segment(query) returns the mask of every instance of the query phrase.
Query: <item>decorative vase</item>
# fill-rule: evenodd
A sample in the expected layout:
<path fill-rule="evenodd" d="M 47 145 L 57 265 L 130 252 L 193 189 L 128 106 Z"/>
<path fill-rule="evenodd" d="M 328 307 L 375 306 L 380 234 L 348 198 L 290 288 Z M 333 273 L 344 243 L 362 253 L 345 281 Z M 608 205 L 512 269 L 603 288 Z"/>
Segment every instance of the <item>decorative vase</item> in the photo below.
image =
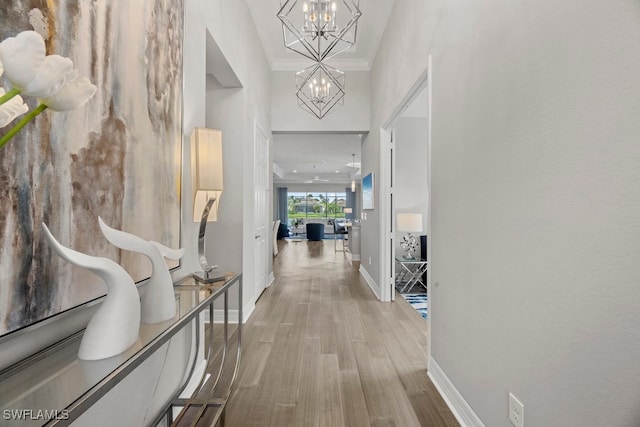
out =
<path fill-rule="evenodd" d="M 169 248 L 157 242 L 145 240 L 133 234 L 111 228 L 98 216 L 100 227 L 104 235 L 109 242 L 118 248 L 140 253 L 148 257 L 152 265 L 152 273 L 144 289 L 140 291 L 141 322 L 147 324 L 159 323 L 174 318 L 176 311 L 175 295 L 172 280 L 164 258 L 179 260 L 184 254 L 183 248 L 177 250 Z"/>
<path fill-rule="evenodd" d="M 59 243 L 53 236 L 46 225 L 42 223 L 46 238 L 53 249 L 61 258 L 74 265 L 88 269 L 102 279 L 107 286 L 107 294 L 100 306 L 89 322 L 83 335 L 78 354 L 79 358 L 83 360 L 98 360 L 108 358 L 121 353 L 133 345 L 138 340 L 140 324 L 140 306 L 138 293 L 134 282 L 125 270 L 111 259 L 91 256 L 68 248 Z"/>

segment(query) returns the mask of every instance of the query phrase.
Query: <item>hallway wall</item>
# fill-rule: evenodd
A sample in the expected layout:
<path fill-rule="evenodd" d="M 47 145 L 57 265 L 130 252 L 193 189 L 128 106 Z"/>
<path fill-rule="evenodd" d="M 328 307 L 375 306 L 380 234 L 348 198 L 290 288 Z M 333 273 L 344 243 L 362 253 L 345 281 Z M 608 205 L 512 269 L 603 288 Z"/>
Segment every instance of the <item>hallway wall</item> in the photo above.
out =
<path fill-rule="evenodd" d="M 433 117 L 432 356 L 487 427 L 511 427 L 507 415 L 507 392 L 512 391 L 525 405 L 525 426 L 640 426 L 640 370 L 640 288 L 638 284 L 640 239 L 640 2 L 632 0 L 605 2 L 593 0 L 539 1 L 462 0 L 445 4 L 433 40 Z"/>
<path fill-rule="evenodd" d="M 253 157 L 254 123 L 258 123 L 265 132 L 270 136 L 270 70 L 246 2 L 225 0 L 188 0 L 186 4 L 185 27 L 189 29 L 185 35 L 184 72 L 184 150 L 183 195 L 183 212 L 192 213 L 191 186 L 190 173 L 188 169 L 190 154 L 190 135 L 195 126 L 218 126 L 226 132 L 223 137 L 225 163 L 224 168 L 225 191 L 221 199 L 219 221 L 208 224 L 206 238 L 207 256 L 213 264 L 220 260 L 220 267 L 227 270 L 241 269 L 243 273 L 245 315 L 249 315 L 253 305 L 254 262 L 253 253 L 254 242 L 253 217 L 254 194 L 253 187 Z M 206 41 L 208 31 L 242 84 L 243 89 L 207 91 L 206 80 Z M 183 266 L 175 275 L 187 275 L 198 269 L 197 248 L 198 223 L 193 223 L 191 214 L 184 214 L 182 221 L 182 236 L 187 253 L 183 259 Z M 221 105 L 226 103 L 234 114 L 230 115 Z"/>
<path fill-rule="evenodd" d="M 380 181 L 380 128 L 390 126 L 389 121 L 400 107 L 400 103 L 409 95 L 414 84 L 427 68 L 429 46 L 438 22 L 442 0 L 396 0 L 381 40 L 372 66 L 370 78 L 370 96 L 371 102 L 370 131 L 362 146 L 362 175 L 374 171 L 376 182 L 376 209 L 366 211 L 367 219 L 362 222 L 361 244 L 362 266 L 376 283 L 371 285 L 380 296 L 380 266 L 382 259 L 380 213 L 380 206 L 383 187 Z"/>

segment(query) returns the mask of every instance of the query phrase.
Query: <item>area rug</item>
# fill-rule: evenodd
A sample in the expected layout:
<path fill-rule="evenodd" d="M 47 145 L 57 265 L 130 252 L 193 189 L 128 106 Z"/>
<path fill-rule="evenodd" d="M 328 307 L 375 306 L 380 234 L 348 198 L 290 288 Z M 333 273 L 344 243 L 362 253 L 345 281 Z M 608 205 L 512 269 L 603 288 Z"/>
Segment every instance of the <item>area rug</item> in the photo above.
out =
<path fill-rule="evenodd" d="M 401 294 L 404 299 L 420 314 L 423 319 L 427 320 L 427 294 Z"/>

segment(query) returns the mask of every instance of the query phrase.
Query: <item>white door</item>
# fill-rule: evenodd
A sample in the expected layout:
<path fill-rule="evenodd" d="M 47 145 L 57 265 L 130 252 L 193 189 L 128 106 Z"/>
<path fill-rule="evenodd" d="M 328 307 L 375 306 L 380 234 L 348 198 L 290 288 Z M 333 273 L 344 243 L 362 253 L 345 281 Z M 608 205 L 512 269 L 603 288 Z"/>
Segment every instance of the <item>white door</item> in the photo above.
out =
<path fill-rule="evenodd" d="M 268 225 L 269 187 L 269 140 L 257 124 L 255 125 L 254 148 L 254 184 L 255 198 L 254 213 L 255 235 L 254 242 L 255 300 L 257 300 L 264 290 L 266 286 L 267 278 L 267 265 L 270 253 L 269 238 L 271 229 Z"/>
<path fill-rule="evenodd" d="M 388 257 L 390 276 L 388 277 L 389 283 L 390 300 L 395 301 L 396 294 L 395 281 L 396 274 L 395 269 L 396 265 L 395 260 L 395 215 L 396 217 L 395 208 L 394 192 L 395 174 L 395 150 L 394 133 L 392 130 L 389 134 L 389 141 L 388 145 L 389 153 L 389 169 L 390 173 L 388 174 L 389 180 L 389 204 L 388 208 L 390 223 L 390 230 L 388 244 L 389 244 Z"/>

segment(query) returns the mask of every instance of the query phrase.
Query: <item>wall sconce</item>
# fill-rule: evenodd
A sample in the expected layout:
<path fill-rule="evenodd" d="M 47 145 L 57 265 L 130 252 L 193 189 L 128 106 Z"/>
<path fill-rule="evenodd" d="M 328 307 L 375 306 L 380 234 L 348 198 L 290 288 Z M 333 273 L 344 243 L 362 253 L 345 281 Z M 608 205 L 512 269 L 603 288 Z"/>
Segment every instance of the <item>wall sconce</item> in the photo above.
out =
<path fill-rule="evenodd" d="M 193 274 L 194 279 L 203 283 L 211 283 L 215 281 L 224 280 L 225 275 L 217 270 L 217 265 L 209 266 L 205 256 L 205 236 L 207 221 L 217 221 L 217 216 L 220 198 L 223 191 L 223 172 L 222 139 L 221 131 L 203 128 L 195 128 L 191 137 L 191 165 L 193 196 L 194 203 L 193 218 L 194 222 L 200 221 L 200 225 L 198 237 L 198 248 L 199 260 L 203 271 Z"/>

